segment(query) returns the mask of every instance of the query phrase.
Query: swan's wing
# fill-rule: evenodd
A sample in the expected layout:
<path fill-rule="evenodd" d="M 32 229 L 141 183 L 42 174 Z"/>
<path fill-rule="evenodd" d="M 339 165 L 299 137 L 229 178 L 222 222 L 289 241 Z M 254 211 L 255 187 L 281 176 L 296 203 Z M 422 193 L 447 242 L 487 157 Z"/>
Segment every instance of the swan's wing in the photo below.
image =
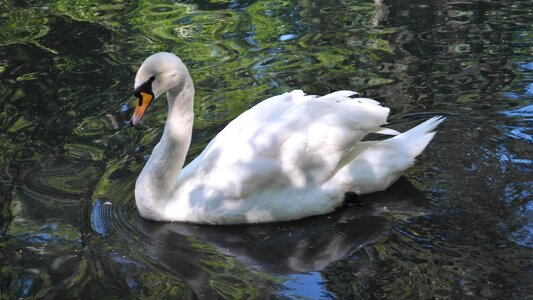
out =
<path fill-rule="evenodd" d="M 367 134 L 378 131 L 381 125 L 385 124 L 390 109 L 381 106 L 378 102 L 371 99 L 361 98 L 350 98 L 345 96 L 344 92 L 337 92 L 301 104 L 288 111 L 283 117 L 286 121 L 282 123 L 289 128 L 293 128 L 292 133 L 283 144 L 279 151 L 283 173 L 291 173 L 293 185 L 303 186 L 310 183 L 319 185 L 331 178 L 341 168 L 348 162 L 344 159 L 350 152 Z"/>
<path fill-rule="evenodd" d="M 294 91 L 271 97 L 262 101 L 251 108 L 244 112 L 235 119 L 231 121 L 221 133 L 224 134 L 224 131 L 231 132 L 240 128 L 245 127 L 256 126 L 264 122 L 269 122 L 293 107 L 306 101 L 316 98 L 316 96 L 310 95 L 305 95 L 303 91 L 299 90 L 294 90 Z"/>
<path fill-rule="evenodd" d="M 187 165 L 180 173 L 180 180 L 197 175 L 200 168 L 205 172 L 205 165 L 207 162 L 212 163 L 219 149 L 223 148 L 225 152 L 229 152 L 236 153 L 233 149 L 238 147 L 236 143 L 246 143 L 246 138 L 238 141 L 233 141 L 235 137 L 239 138 L 243 132 L 257 127 L 274 120 L 292 107 L 308 100 L 315 98 L 316 96 L 305 95 L 303 91 L 299 90 L 294 91 L 271 97 L 262 101 L 246 111 L 233 120 L 220 132 L 210 141 L 202 153 Z M 226 159 L 223 162 L 230 164 L 233 160 Z M 199 167 L 204 165 L 204 168 Z"/>
<path fill-rule="evenodd" d="M 347 91 L 336 92 L 322 97 L 305 96 L 300 90 L 265 100 L 240 116 L 219 133 L 196 160 L 184 170 L 194 176 L 202 177 L 205 182 L 211 186 L 224 188 L 228 197 L 243 198 L 253 191 L 259 189 L 261 185 L 290 184 L 297 187 L 303 187 L 308 184 L 319 185 L 329 179 L 345 163 L 343 159 L 362 138 L 369 133 L 377 131 L 382 124 L 386 123 L 389 109 L 381 106 L 374 100 L 363 98 L 348 98 L 355 93 Z"/>

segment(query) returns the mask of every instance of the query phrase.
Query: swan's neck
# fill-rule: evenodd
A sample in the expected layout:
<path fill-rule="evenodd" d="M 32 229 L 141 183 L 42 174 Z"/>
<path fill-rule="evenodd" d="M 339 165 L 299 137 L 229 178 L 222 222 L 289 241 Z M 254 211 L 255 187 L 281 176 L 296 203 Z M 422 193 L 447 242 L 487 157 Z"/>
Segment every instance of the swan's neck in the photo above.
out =
<path fill-rule="evenodd" d="M 136 182 L 135 195 L 137 206 L 143 216 L 152 219 L 163 212 L 165 206 L 172 195 L 177 189 L 178 185 L 177 178 L 184 164 L 187 152 L 189 148 L 191 140 L 194 117 L 193 103 L 194 95 L 194 89 L 192 81 L 189 76 L 185 81 L 181 89 L 175 89 L 167 91 L 168 110 L 168 114 L 166 123 L 163 134 L 159 142 L 155 147 L 150 157 Z"/>

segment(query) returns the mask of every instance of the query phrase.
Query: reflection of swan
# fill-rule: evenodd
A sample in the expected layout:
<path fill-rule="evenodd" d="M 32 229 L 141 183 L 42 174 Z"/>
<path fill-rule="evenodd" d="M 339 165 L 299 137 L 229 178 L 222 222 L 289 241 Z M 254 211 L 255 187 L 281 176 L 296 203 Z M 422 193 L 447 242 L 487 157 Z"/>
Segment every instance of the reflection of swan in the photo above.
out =
<path fill-rule="evenodd" d="M 109 248 L 110 239 L 88 239 L 99 265 L 108 266 L 109 276 L 142 286 L 152 286 L 155 276 L 186 282 L 198 299 L 221 298 L 214 282 L 229 281 L 234 285 L 257 284 L 260 291 L 267 293 L 273 283 L 269 274 L 288 275 L 293 280 L 297 274 L 317 274 L 338 263 L 348 267 L 353 273 L 371 267 L 374 257 L 373 247 L 367 245 L 395 226 L 397 220 L 425 215 L 432 210 L 431 204 L 417 188 L 403 177 L 387 191 L 361 196 L 364 205 L 355 207 L 342 207 L 327 215 L 317 216 L 293 222 L 216 227 L 183 223 L 159 223 L 146 221 L 138 215 L 130 205 L 115 200 L 113 206 L 98 199 L 92 209 L 91 225 L 95 234 L 112 237 L 115 246 Z M 283 280 L 284 276 L 275 276 L 277 282 Z M 147 278 L 141 274 L 151 274 Z"/>
<path fill-rule="evenodd" d="M 380 128 L 386 121 L 389 110 L 373 100 L 364 98 L 351 98 L 356 92 L 340 91 L 320 97 L 304 95 L 303 91 L 295 91 L 267 99 L 240 115 L 213 139 L 202 153 L 181 171 L 190 144 L 194 115 L 193 109 L 194 87 L 187 69 L 178 57 L 169 53 L 158 53 L 147 58 L 138 70 L 135 80 L 135 94 L 138 98 L 138 103 L 131 121 L 132 125 L 137 124 L 153 99 L 166 92 L 169 108 L 167 121 L 161 141 L 156 145 L 151 156 L 136 182 L 135 193 L 137 208 L 144 218 L 160 221 L 178 221 L 226 224 L 264 222 L 290 220 L 329 212 L 343 203 L 345 192 L 349 191 L 361 194 L 383 190 L 390 186 L 424 149 L 435 134 L 431 131 L 444 119 L 435 117 L 402 134 L 390 129 Z M 373 132 L 398 135 L 382 141 L 361 142 L 362 138 Z"/>
<path fill-rule="evenodd" d="M 217 266 L 226 258 L 233 258 L 245 267 L 240 271 L 256 270 L 270 274 L 292 275 L 296 274 L 323 271 L 337 262 L 346 259 L 351 262 L 350 266 L 358 269 L 364 269 L 372 263 L 372 253 L 367 253 L 366 246 L 393 226 L 398 215 L 407 216 L 417 216 L 426 214 L 431 209 L 430 204 L 421 192 L 408 181 L 402 179 L 387 191 L 363 196 L 364 205 L 355 207 L 343 207 L 328 215 L 312 217 L 295 222 L 216 227 L 179 223 L 156 223 L 137 218 L 132 214 L 124 219 L 132 223 L 135 228 L 135 237 L 129 237 L 140 241 L 135 250 L 156 261 L 156 267 L 163 266 L 173 274 L 186 282 L 199 295 L 216 295 L 210 283 L 216 280 L 217 276 L 225 274 L 227 269 L 218 270 Z M 109 219 L 109 214 L 99 214 Z M 111 224 L 112 219 L 105 222 Z"/>

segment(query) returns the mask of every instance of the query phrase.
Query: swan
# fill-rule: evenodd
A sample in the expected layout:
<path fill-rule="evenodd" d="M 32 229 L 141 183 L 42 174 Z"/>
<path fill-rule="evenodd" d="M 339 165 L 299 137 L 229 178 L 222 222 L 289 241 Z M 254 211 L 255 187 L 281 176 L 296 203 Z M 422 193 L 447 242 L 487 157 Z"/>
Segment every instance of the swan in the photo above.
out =
<path fill-rule="evenodd" d="M 371 99 L 357 97 L 357 93 L 350 91 L 338 91 L 322 96 L 306 95 L 300 89 L 266 99 L 240 115 L 215 136 L 200 155 L 183 168 L 191 140 L 194 116 L 193 106 L 195 89 L 187 68 L 177 55 L 164 52 L 149 56 L 142 64 L 135 75 L 134 96 L 138 98 L 136 107 L 130 122 L 132 127 L 137 125 L 153 100 L 166 93 L 168 105 L 168 115 L 162 136 L 138 177 L 135 186 L 135 202 L 141 217 L 154 221 L 217 224 L 239 224 L 287 221 L 331 212 L 343 203 L 346 193 L 364 194 L 384 190 L 397 180 L 405 169 L 413 165 L 415 158 L 424 150 L 435 134 L 434 129 L 445 119 L 440 116 L 434 117 L 403 133 L 384 127 L 390 110 Z M 379 133 L 393 136 L 381 141 L 361 141 L 369 133 Z"/>

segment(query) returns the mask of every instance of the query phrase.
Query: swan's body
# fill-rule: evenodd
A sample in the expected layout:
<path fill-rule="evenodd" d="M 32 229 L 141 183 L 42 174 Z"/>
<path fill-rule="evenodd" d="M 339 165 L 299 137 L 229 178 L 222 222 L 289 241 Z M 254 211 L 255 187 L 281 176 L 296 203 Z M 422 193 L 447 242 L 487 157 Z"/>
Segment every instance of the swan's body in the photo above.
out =
<path fill-rule="evenodd" d="M 299 90 L 267 99 L 248 110 L 227 125 L 209 144 L 202 153 L 182 170 L 192 135 L 194 86 L 186 68 L 177 57 L 169 53 L 159 53 L 149 57 L 140 68 L 135 79 L 136 93 L 141 99 L 131 123 L 137 124 L 151 101 L 166 91 L 169 109 L 164 133 L 137 180 L 135 190 L 136 203 L 140 213 L 145 218 L 158 221 L 181 221 L 185 222 L 227 224 L 286 221 L 330 212 L 343 203 L 345 191 L 361 194 L 384 190 L 399 178 L 402 172 L 413 164 L 415 157 L 421 153 L 433 137 L 435 128 L 444 118 L 435 117 L 402 134 L 379 126 L 386 123 L 389 110 L 373 100 L 364 98 L 349 98 L 357 93 L 341 91 L 323 96 L 307 96 Z M 366 135 L 375 132 L 397 135 L 382 141 L 360 142 Z"/>

